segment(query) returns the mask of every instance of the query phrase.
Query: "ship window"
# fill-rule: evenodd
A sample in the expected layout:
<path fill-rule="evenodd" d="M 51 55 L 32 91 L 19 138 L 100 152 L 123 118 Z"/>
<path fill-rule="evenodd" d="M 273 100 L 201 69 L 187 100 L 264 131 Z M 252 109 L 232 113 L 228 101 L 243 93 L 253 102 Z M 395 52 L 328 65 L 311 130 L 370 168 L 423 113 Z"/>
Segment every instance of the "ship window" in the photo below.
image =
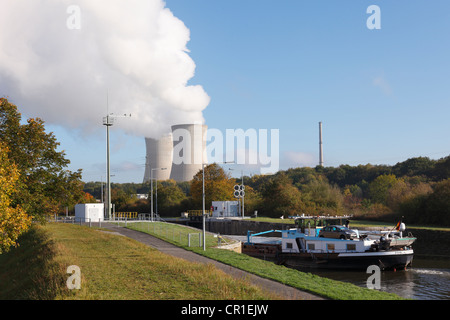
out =
<path fill-rule="evenodd" d="M 308 250 L 315 250 L 315 244 L 313 243 L 308 243 L 307 246 Z"/>
<path fill-rule="evenodd" d="M 329 251 L 333 250 L 334 252 L 335 248 L 335 244 L 327 244 L 327 250 L 331 250 Z"/>
<path fill-rule="evenodd" d="M 347 244 L 347 250 L 350 251 L 355 251 L 356 249 L 356 244 Z"/>

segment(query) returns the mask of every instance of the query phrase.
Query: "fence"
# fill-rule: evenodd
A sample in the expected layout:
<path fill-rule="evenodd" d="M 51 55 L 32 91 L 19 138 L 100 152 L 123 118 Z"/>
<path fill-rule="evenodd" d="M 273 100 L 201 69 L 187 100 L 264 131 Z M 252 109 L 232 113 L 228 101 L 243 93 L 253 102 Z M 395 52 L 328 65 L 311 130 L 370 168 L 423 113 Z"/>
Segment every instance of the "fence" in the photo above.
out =
<path fill-rule="evenodd" d="M 100 219 L 96 220 L 92 220 L 91 218 L 83 218 L 70 216 L 68 217 L 60 217 L 56 216 L 52 218 L 54 219 L 50 219 L 46 220 L 49 222 L 62 223 L 68 223 L 81 225 L 85 225 L 90 227 L 95 226 L 101 227 L 102 222 L 106 222 Z"/>
<path fill-rule="evenodd" d="M 203 210 L 188 210 L 187 213 L 188 211 L 188 216 L 191 217 L 195 217 L 200 216 L 200 218 L 203 214 Z M 211 210 L 205 210 L 205 215 L 207 216 L 211 216 L 212 212 Z"/>
<path fill-rule="evenodd" d="M 147 216 L 141 216 L 142 220 L 127 220 L 127 217 L 123 220 L 107 221 L 109 220 L 101 221 L 102 220 L 94 221 L 89 218 L 65 217 L 59 217 L 55 216 L 53 219 L 49 219 L 49 222 L 66 223 L 78 224 L 90 227 L 101 227 L 103 223 L 113 223 L 120 227 L 125 227 L 154 235 L 166 241 L 168 241 L 178 245 L 192 247 L 203 247 L 203 238 L 202 233 L 198 229 L 181 225 L 166 222 L 161 219 L 158 222 L 149 220 L 149 215 Z M 208 235 L 207 233 L 206 240 L 207 246 L 220 246 L 222 242 L 227 242 L 219 235 Z"/>
<path fill-rule="evenodd" d="M 115 212 L 115 217 L 118 219 L 127 219 L 129 220 L 134 219 L 138 219 L 138 213 L 136 212 Z"/>

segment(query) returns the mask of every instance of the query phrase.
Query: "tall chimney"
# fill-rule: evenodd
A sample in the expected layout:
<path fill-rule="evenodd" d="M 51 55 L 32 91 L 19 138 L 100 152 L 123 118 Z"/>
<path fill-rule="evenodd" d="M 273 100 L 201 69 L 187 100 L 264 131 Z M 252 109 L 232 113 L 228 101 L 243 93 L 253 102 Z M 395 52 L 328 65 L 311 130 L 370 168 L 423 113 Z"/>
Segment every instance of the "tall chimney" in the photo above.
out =
<path fill-rule="evenodd" d="M 322 122 L 319 122 L 319 166 L 323 166 L 324 162 L 323 161 L 323 151 L 322 134 Z"/>

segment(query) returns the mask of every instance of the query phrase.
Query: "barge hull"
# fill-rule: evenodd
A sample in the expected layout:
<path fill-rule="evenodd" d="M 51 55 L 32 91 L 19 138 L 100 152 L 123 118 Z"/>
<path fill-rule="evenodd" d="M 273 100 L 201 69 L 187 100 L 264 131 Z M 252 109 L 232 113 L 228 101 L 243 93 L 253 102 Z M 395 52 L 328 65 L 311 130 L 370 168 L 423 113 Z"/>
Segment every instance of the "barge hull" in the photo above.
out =
<path fill-rule="evenodd" d="M 411 266 L 413 259 L 413 252 L 408 250 L 401 252 L 394 251 L 378 252 L 371 252 L 359 254 L 340 254 L 336 253 L 324 254 L 279 254 L 277 263 L 285 265 L 292 268 L 307 268 L 334 269 L 357 270 L 366 270 L 369 266 L 374 265 L 378 266 L 382 270 L 401 270 Z"/>

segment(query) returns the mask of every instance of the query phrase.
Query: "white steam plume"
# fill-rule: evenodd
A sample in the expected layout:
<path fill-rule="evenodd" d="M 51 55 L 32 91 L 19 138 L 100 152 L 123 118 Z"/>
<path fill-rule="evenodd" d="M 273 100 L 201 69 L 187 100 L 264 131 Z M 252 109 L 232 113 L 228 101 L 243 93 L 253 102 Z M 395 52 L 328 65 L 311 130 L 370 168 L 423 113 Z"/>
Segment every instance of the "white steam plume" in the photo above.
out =
<path fill-rule="evenodd" d="M 109 92 L 109 112 L 133 114 L 131 118 L 117 122 L 117 126 L 133 134 L 155 138 L 169 131 L 172 124 L 204 122 L 202 112 L 211 100 L 200 85 L 188 85 L 195 72 L 195 64 L 189 56 L 186 45 L 190 39 L 190 33 L 184 23 L 175 17 L 162 0 L 43 0 L 39 1 L 21 0 L 0 0 L 2 15 L 0 22 L 0 96 L 8 96 L 24 113 L 43 118 L 46 122 L 91 131 L 101 126 L 102 119 L 106 114 L 106 96 Z M 80 9 L 79 14 L 69 9 L 70 5 Z"/>

